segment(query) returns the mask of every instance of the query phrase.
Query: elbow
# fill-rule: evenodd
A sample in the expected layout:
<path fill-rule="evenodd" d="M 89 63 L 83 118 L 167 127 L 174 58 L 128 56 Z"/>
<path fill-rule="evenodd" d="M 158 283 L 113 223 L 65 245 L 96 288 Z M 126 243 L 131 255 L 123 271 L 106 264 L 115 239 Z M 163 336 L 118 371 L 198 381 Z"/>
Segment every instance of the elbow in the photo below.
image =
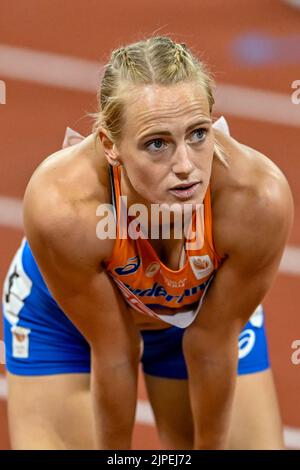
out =
<path fill-rule="evenodd" d="M 211 334 L 197 327 L 191 326 L 185 331 L 183 338 L 183 350 L 186 361 L 190 363 L 198 362 L 200 358 L 209 360 L 210 357 L 212 357 L 213 345 L 213 339 Z"/>
<path fill-rule="evenodd" d="M 198 368 L 200 364 L 203 366 L 214 366 L 231 367 L 237 362 L 238 350 L 238 339 L 237 335 L 227 336 L 225 338 L 224 332 L 218 331 L 210 331 L 195 327 L 189 327 L 185 332 L 183 339 L 183 350 L 185 359 L 188 365 L 192 367 L 194 365 Z"/>
<path fill-rule="evenodd" d="M 138 369 L 140 354 L 140 345 L 132 344 L 122 348 L 120 344 L 113 348 L 108 348 L 104 350 L 102 347 L 99 347 L 99 340 L 95 346 L 94 342 L 91 346 L 91 360 L 94 372 L 99 374 L 99 376 L 103 378 L 107 374 L 120 374 L 129 373 L 129 374 Z"/>

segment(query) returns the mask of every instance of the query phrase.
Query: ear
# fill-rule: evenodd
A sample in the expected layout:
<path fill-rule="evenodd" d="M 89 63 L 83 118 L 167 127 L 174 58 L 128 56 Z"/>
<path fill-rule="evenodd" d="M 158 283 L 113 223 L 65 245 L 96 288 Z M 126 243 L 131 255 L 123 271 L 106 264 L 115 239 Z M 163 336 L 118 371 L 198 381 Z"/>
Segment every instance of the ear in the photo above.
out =
<path fill-rule="evenodd" d="M 106 130 L 102 128 L 99 131 L 99 137 L 104 149 L 105 156 L 109 164 L 113 166 L 116 166 L 120 164 L 120 157 L 115 145 L 108 135 Z"/>

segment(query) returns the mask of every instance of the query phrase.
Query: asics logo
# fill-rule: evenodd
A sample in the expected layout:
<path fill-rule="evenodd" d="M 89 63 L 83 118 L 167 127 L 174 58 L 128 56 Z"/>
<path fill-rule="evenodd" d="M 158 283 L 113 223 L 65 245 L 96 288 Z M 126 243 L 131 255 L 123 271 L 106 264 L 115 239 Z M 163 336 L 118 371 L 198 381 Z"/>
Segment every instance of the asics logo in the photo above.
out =
<path fill-rule="evenodd" d="M 113 270 L 119 275 L 126 275 L 131 274 L 137 271 L 141 264 L 141 260 L 139 256 L 138 255 L 136 256 L 128 259 L 128 264 L 127 264 L 124 266 L 118 267 Z"/>
<path fill-rule="evenodd" d="M 239 348 L 239 352 L 238 356 L 240 360 L 241 359 L 245 357 L 250 353 L 254 346 L 255 342 L 256 336 L 254 331 L 250 329 L 246 329 L 240 334 L 238 344 Z"/>

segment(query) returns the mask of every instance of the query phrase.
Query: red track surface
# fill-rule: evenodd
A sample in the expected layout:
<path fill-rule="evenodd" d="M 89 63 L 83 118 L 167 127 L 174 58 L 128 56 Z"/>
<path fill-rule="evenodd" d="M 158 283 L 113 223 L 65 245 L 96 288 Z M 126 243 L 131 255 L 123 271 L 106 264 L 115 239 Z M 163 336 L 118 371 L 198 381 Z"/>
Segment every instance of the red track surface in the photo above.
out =
<path fill-rule="evenodd" d="M 104 62 L 113 48 L 151 34 L 158 29 L 160 34 L 172 34 L 174 38 L 191 46 L 209 63 L 216 76 L 216 81 L 289 94 L 293 80 L 300 79 L 299 64 L 285 65 L 278 63 L 254 68 L 241 66 L 232 59 L 229 48 L 231 41 L 238 35 L 248 32 L 263 32 L 279 37 L 300 32 L 300 12 L 289 7 L 276 0 L 143 0 L 111 0 L 106 8 L 100 0 L 39 0 L 15 1 L 1 0 L 0 33 L 0 45 L 10 45 Z M 5 80 L 7 88 L 7 105 L 0 105 L 1 169 L 0 195 L 22 198 L 28 179 L 39 162 L 61 146 L 64 130 L 67 125 L 86 135 L 90 130 L 90 121 L 83 115 L 95 110 L 95 95 L 84 92 L 78 92 L 13 79 L 2 76 L 0 67 L 0 79 Z M 291 343 L 296 339 L 300 339 L 299 294 L 299 277 L 280 274 L 265 301 L 271 356 L 285 425 L 300 427 L 300 408 L 298 404 L 300 393 L 299 367 L 291 363 Z M 235 138 L 263 152 L 275 161 L 288 177 L 294 194 L 296 209 L 295 224 L 290 243 L 300 247 L 300 204 L 299 181 L 300 173 L 298 137 L 299 128 L 239 118 L 227 115 L 231 131 Z M 0 280 L 1 284 L 12 256 L 22 236 L 21 230 L 0 226 Z M 154 429 L 148 426 L 137 425 L 134 440 L 135 448 L 156 448 L 160 445 Z M 0 401 L 0 450 L 9 448 L 7 431 L 5 403 Z M 144 397 L 143 386 L 139 396 Z M 0 372 L 5 372 L 1 365 Z"/>

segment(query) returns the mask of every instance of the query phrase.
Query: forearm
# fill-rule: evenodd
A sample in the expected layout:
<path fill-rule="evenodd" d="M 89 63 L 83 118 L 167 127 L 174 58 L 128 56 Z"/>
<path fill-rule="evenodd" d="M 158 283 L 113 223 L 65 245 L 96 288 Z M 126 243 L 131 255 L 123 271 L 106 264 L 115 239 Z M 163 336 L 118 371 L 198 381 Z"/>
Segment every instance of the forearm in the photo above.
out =
<path fill-rule="evenodd" d="M 137 369 L 129 361 L 118 365 L 102 367 L 94 366 L 92 377 L 92 395 L 97 447 L 101 449 L 130 449 L 135 416 L 135 412 L 137 397 Z"/>
<path fill-rule="evenodd" d="M 236 379 L 237 361 L 237 352 L 230 353 L 220 350 L 215 344 L 215 348 L 210 347 L 206 349 L 202 347 L 198 348 L 192 352 L 186 350 L 186 355 L 189 377 L 189 387 L 194 426 L 194 449 L 226 449 L 228 444 L 228 435 L 231 415 L 231 411 Z"/>

